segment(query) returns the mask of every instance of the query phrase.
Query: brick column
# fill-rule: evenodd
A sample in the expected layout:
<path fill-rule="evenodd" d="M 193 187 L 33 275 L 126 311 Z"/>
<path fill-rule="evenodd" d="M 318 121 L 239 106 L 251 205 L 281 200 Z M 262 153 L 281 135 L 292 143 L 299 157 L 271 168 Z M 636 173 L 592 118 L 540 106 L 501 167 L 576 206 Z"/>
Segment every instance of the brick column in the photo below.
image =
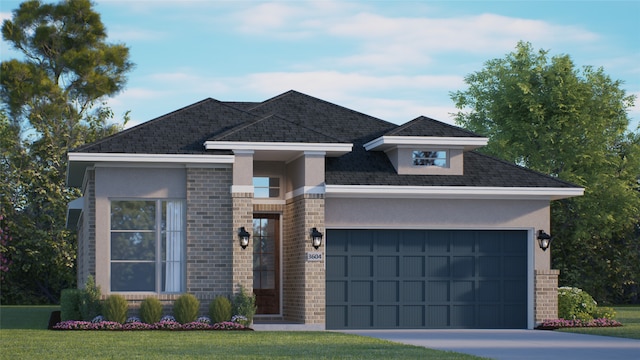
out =
<path fill-rule="evenodd" d="M 325 324 L 325 275 L 324 244 L 317 250 L 311 245 L 310 232 L 311 228 L 315 227 L 324 234 L 324 194 L 304 194 L 288 200 L 285 212 L 285 237 L 283 247 L 283 299 L 283 315 L 285 319 L 308 324 Z M 306 252 L 323 252 L 323 261 L 317 262 L 306 262 Z"/>
<path fill-rule="evenodd" d="M 250 295 L 253 291 L 253 244 L 254 240 L 253 235 L 253 193 L 232 193 L 233 205 L 233 227 L 230 234 L 233 238 L 232 250 L 233 262 L 233 285 L 234 293 L 239 291 L 241 284 Z M 238 234 L 238 230 L 243 226 L 252 236 L 246 249 L 242 249 L 239 243 Z"/>
<path fill-rule="evenodd" d="M 558 289 L 558 280 L 559 270 L 541 270 L 535 269 L 535 286 L 534 315 L 536 325 L 547 319 L 556 319 L 558 316 L 558 297 L 557 293 Z"/>

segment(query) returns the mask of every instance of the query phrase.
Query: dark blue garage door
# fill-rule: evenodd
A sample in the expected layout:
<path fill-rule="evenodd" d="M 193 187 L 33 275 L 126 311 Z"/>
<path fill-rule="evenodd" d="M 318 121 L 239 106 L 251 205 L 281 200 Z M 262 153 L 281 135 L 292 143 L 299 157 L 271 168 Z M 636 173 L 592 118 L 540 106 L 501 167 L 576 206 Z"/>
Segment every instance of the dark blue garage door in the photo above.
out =
<path fill-rule="evenodd" d="M 326 243 L 326 329 L 461 328 L 527 328 L 527 231 L 443 230 L 335 230 L 327 230 Z"/>

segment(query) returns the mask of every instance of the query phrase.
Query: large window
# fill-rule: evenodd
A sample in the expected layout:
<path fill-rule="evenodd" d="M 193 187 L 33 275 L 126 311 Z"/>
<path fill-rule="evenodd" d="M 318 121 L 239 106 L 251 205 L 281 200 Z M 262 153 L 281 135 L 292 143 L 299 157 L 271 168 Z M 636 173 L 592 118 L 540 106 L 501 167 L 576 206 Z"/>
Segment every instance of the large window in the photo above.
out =
<path fill-rule="evenodd" d="M 431 151 L 414 150 L 412 153 L 412 164 L 415 166 L 427 166 L 448 167 L 447 155 L 447 151 L 442 150 L 436 151 Z"/>
<path fill-rule="evenodd" d="M 185 204 L 183 200 L 120 200 L 111 202 L 111 229 L 110 233 L 111 249 L 110 259 L 111 269 L 111 292 L 159 292 L 174 293 L 183 291 L 184 273 Z"/>

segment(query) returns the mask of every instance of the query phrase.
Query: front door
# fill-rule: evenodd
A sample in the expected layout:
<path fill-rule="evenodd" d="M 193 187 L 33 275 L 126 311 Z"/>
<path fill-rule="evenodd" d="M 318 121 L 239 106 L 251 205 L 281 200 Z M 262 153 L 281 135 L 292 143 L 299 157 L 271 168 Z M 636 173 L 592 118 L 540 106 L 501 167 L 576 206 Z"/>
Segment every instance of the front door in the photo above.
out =
<path fill-rule="evenodd" d="M 254 239 L 253 256 L 253 287 L 256 298 L 257 314 L 279 314 L 280 310 L 280 288 L 279 284 L 280 276 L 279 241 L 280 235 L 279 214 L 255 214 L 253 221 L 253 235 Z"/>

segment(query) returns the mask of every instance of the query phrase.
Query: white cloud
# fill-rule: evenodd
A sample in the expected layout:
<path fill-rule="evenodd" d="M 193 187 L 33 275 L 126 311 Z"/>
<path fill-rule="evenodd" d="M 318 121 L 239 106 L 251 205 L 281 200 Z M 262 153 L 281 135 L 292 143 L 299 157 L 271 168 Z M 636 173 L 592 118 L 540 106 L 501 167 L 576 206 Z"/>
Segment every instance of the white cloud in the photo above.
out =
<path fill-rule="evenodd" d="M 8 20 L 12 19 L 12 13 L 10 12 L 0 12 L 0 23 L 4 22 L 4 20 Z"/>

